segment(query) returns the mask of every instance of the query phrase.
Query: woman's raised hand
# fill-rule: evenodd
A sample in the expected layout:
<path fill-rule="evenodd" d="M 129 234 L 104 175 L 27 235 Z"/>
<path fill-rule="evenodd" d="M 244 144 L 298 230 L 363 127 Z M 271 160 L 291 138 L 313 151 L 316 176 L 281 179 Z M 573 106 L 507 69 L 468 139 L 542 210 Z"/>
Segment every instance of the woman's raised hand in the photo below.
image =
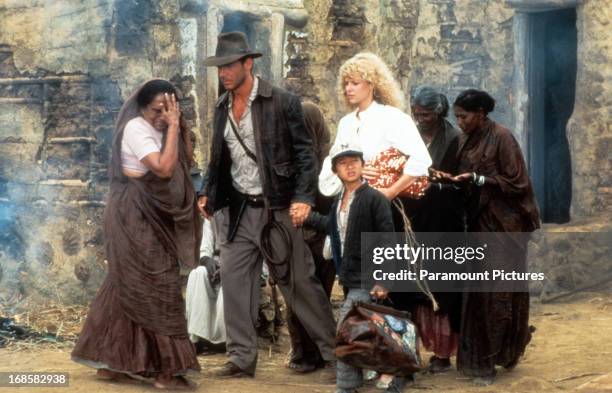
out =
<path fill-rule="evenodd" d="M 177 131 L 179 130 L 180 109 L 178 101 L 176 100 L 176 96 L 173 94 L 164 93 L 164 106 L 162 110 L 161 118 L 165 121 L 168 126 L 169 130 L 173 129 Z"/>
<path fill-rule="evenodd" d="M 380 175 L 380 171 L 376 168 L 372 166 L 368 165 L 367 165 L 363 167 L 362 175 L 366 181 L 375 181 Z"/>

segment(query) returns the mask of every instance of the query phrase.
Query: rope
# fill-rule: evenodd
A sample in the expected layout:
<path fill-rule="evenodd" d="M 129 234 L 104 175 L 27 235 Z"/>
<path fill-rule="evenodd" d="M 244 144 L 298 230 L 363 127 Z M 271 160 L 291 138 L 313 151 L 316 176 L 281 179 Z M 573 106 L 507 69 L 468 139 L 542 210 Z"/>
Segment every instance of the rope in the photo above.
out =
<path fill-rule="evenodd" d="M 275 220 L 272 210 L 268 209 L 268 220 L 261 230 L 260 239 L 260 249 L 269 267 L 271 275 L 278 284 L 285 285 L 289 284 L 291 274 L 290 263 L 292 256 L 293 245 L 291 235 L 289 231 L 283 223 Z M 281 258 L 276 257 L 270 237 L 273 230 L 277 231 L 285 244 L 286 255 Z M 284 273 L 282 267 L 286 267 Z"/>
<path fill-rule="evenodd" d="M 439 310 L 439 306 L 433 294 L 430 289 L 426 280 L 421 280 L 418 273 L 423 267 L 423 263 L 420 257 L 414 264 L 407 263 L 409 270 L 415 273 L 417 287 L 431 300 L 434 312 Z M 405 213 L 404 206 L 402 202 L 399 198 L 395 198 L 392 203 L 398 210 L 401 215 L 403 222 L 405 242 L 412 248 L 417 247 L 417 242 L 414 233 L 411 228 L 411 224 L 409 219 Z"/>

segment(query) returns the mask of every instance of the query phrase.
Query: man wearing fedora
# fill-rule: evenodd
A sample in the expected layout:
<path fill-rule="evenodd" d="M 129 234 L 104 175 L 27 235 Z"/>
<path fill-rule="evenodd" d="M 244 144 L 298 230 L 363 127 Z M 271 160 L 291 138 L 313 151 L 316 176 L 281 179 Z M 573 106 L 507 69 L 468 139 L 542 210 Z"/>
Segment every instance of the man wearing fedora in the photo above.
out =
<path fill-rule="evenodd" d="M 211 157 L 206 178 L 199 193 L 198 208 L 205 217 L 215 214 L 218 228 L 227 340 L 228 361 L 216 374 L 220 377 L 254 376 L 257 359 L 257 340 L 255 328 L 259 299 L 259 279 L 263 261 L 262 250 L 266 252 L 269 267 L 286 301 L 292 308 L 319 349 L 324 360 L 333 366 L 335 326 L 331 306 L 315 273 L 313 259 L 303 237 L 301 226 L 315 203 L 317 167 L 311 140 L 305 128 L 299 99 L 294 95 L 258 77 L 253 77 L 253 60 L 262 54 L 249 49 L 246 36 L 240 32 L 220 33 L 215 55 L 206 59 L 204 65 L 218 68 L 219 79 L 226 91 L 217 100 L 214 113 Z"/>

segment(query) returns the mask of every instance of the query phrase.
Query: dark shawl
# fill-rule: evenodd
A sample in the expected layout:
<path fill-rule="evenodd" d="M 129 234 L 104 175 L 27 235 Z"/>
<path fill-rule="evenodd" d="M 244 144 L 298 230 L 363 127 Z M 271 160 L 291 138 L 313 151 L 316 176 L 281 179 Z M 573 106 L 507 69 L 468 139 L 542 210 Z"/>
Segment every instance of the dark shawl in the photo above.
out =
<path fill-rule="evenodd" d="M 330 148 L 330 132 L 326 124 L 323 114 L 318 106 L 310 102 L 302 102 L 302 108 L 305 126 L 313 142 L 313 146 L 318 166 L 317 173 L 319 173 L 323 163 L 324 159 L 328 156 Z M 317 189 L 317 194 L 315 202 L 314 210 L 322 214 L 327 214 L 333 202 L 333 198 L 324 196 Z M 307 237 L 307 241 L 313 240 L 314 236 L 310 233 Z"/>
<path fill-rule="evenodd" d="M 463 212 L 461 204 L 460 191 L 451 185 L 445 184 L 443 189 L 439 188 L 437 183 L 433 183 L 427 190 L 424 196 L 418 200 L 410 199 L 402 200 L 405 206 L 412 223 L 413 232 L 463 232 Z M 436 134 L 428 148 L 432 161 L 432 168 L 456 175 L 458 165 L 457 154 L 460 132 L 451 125 L 447 120 L 443 119 L 441 128 Z"/>
<path fill-rule="evenodd" d="M 406 211 L 411 221 L 412 230 L 419 236 L 419 232 L 439 232 L 441 237 L 445 232 L 463 232 L 463 211 L 461 195 L 461 191 L 450 185 L 444 183 L 444 188 L 440 190 L 437 183 L 432 184 L 421 199 L 402 199 Z M 442 119 L 441 127 L 428 147 L 429 152 L 432 159 L 432 168 L 453 174 L 457 173 L 457 154 L 460 132 L 451 125 L 446 119 Z M 433 293 L 440 308 L 439 313 L 448 314 L 452 330 L 457 333 L 460 327 L 461 309 L 461 294 L 452 292 L 438 292 Z M 392 300 L 397 307 L 410 311 L 415 312 L 414 306 L 431 303 L 428 297 L 421 293 L 391 293 Z M 441 264 L 437 266 L 447 266 Z M 441 244 L 445 244 L 442 240 Z"/>
<path fill-rule="evenodd" d="M 509 130 L 489 119 L 484 127 L 468 135 L 462 135 L 459 144 L 459 173 L 472 172 L 494 179 L 498 184 L 494 186 L 488 185 L 479 188 L 472 185 L 468 187 L 467 220 L 468 230 L 476 232 L 531 232 L 540 227 L 539 213 L 527 168 L 517 141 Z"/>
<path fill-rule="evenodd" d="M 437 132 L 432 142 L 428 147 L 428 150 L 432 159 L 432 168 L 449 173 L 454 173 L 457 168 L 457 159 L 456 155 L 458 146 L 459 139 L 461 132 L 455 128 L 453 126 L 450 122 L 445 119 L 442 119 L 442 129 Z"/>
<path fill-rule="evenodd" d="M 325 158 L 328 156 L 330 148 L 330 133 L 320 108 L 316 105 L 310 102 L 304 102 L 302 105 L 305 126 L 311 137 L 313 142 L 313 146 L 320 169 Z"/>
<path fill-rule="evenodd" d="M 528 173 L 519 145 L 509 130 L 489 120 L 484 127 L 468 135 L 462 135 L 459 146 L 459 173 L 472 172 L 494 179 L 498 184 L 479 187 L 469 184 L 466 191 L 466 209 L 468 230 L 477 238 L 480 232 L 493 232 L 498 241 L 488 242 L 487 263 L 510 270 L 526 270 L 526 265 L 528 234 L 539 227 L 539 215 Z M 464 292 L 463 300 L 460 342 L 457 358 L 457 367 L 460 372 L 473 377 L 485 377 L 495 375 L 495 365 L 511 368 L 517 364 L 531 338 L 531 329 L 529 325 L 529 294 L 526 284 L 524 292 Z"/>

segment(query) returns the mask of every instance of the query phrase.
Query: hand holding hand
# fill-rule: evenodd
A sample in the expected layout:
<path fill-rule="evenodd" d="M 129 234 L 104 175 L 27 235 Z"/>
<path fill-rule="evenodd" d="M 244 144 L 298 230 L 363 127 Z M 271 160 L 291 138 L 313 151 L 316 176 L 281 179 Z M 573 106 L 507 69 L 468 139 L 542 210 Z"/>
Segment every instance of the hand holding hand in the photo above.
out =
<path fill-rule="evenodd" d="M 450 178 L 451 181 L 453 182 L 460 183 L 464 183 L 473 181 L 474 179 L 473 173 L 464 173 Z"/>
<path fill-rule="evenodd" d="M 311 210 L 311 206 L 305 203 L 295 202 L 290 205 L 289 214 L 292 220 L 292 224 L 296 227 L 301 227 L 308 216 Z"/>
<path fill-rule="evenodd" d="M 430 171 L 430 177 L 432 181 L 442 181 L 440 180 L 450 181 L 453 176 L 451 174 L 431 168 L 430 167 L 429 173 Z"/>
<path fill-rule="evenodd" d="M 211 215 L 206 211 L 207 201 L 208 197 L 204 196 L 202 196 L 198 198 L 197 204 L 198 210 L 203 217 L 207 219 L 210 219 Z"/>

